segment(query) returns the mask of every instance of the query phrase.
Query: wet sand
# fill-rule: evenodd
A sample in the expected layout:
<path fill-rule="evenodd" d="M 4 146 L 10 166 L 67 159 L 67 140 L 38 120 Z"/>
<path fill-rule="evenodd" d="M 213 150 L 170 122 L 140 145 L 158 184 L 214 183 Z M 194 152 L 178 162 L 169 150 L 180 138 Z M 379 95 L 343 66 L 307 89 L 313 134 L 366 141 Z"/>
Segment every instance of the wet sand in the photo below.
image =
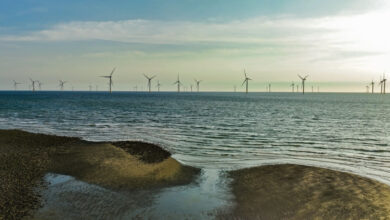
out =
<path fill-rule="evenodd" d="M 221 218 L 235 219 L 390 219 L 390 186 L 381 183 L 370 179 L 347 173 L 320 168 L 297 165 L 285 164 L 287 165 L 276 165 L 264 166 L 233 171 L 229 174 L 233 178 L 232 185 L 232 191 L 236 199 L 236 206 L 232 214 L 221 215 Z"/>
<path fill-rule="evenodd" d="M 84 141 L 77 138 L 63 137 L 39 134 L 35 134 L 17 130 L 0 130 L 0 219 L 19 219 L 25 216 L 31 216 L 35 210 L 41 206 L 41 196 L 37 188 L 45 187 L 44 176 L 47 172 L 69 175 L 85 182 L 108 188 L 121 190 L 122 189 L 131 190 L 157 188 L 190 183 L 199 172 L 199 169 L 181 165 L 178 161 L 170 157 L 170 153 L 163 149 L 154 145 L 138 142 L 97 143 Z"/>
<path fill-rule="evenodd" d="M 64 213 L 72 212 L 74 204 L 84 204 L 78 211 L 86 216 L 95 213 L 97 218 L 101 217 L 101 207 L 108 207 L 101 198 L 109 197 L 108 201 L 112 208 L 107 210 L 125 216 L 133 216 L 132 211 L 139 206 L 138 201 L 145 201 L 144 210 L 155 200 L 154 196 L 162 187 L 183 185 L 193 182 L 200 170 L 182 165 L 171 157 L 169 152 L 155 145 L 138 142 L 129 142 L 97 143 L 84 141 L 74 138 L 30 133 L 17 130 L 0 130 L 0 219 L 20 219 L 26 216 L 31 217 L 42 204 L 42 189 L 48 189 L 46 197 L 56 204 L 67 204 L 62 206 Z M 235 205 L 231 212 L 227 210 L 215 213 L 220 219 L 390 219 L 390 186 L 357 175 L 325 169 L 298 165 L 285 164 L 251 168 L 228 172 L 232 180 L 231 185 Z M 162 194 L 160 205 L 168 204 L 161 209 L 169 209 L 169 203 L 178 206 L 191 197 L 188 207 L 197 206 L 196 202 L 205 201 L 195 196 L 166 191 Z M 66 181 L 48 187 L 43 179 L 58 174 L 64 174 Z M 181 189 L 199 194 L 209 187 L 216 187 L 213 183 L 206 182 L 202 188 L 190 187 Z M 46 215 L 55 206 L 49 206 L 41 210 L 39 219 L 43 219 Z M 182 200 L 170 201 L 179 195 L 186 195 Z M 120 201 L 126 201 L 122 207 L 115 204 L 118 197 Z M 86 187 L 91 190 L 88 195 L 83 191 Z M 135 213 L 141 217 L 148 213 Z M 57 217 L 61 217 L 61 212 L 57 212 Z M 219 195 L 223 191 L 216 190 Z M 96 196 L 97 200 L 90 200 Z"/>

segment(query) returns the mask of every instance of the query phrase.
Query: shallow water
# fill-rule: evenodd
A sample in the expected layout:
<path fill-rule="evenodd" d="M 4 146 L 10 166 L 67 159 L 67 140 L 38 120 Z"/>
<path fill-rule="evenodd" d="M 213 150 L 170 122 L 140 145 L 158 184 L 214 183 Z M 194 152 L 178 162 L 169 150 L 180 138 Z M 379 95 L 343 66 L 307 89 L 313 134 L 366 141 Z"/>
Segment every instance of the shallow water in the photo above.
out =
<path fill-rule="evenodd" d="M 114 191 L 80 181 L 69 176 L 50 173 L 46 175 L 44 179 L 48 183 L 48 187 L 43 192 L 44 206 L 36 213 L 35 218 L 40 219 L 137 219 L 135 218 L 148 219 L 213 219 L 215 214 L 221 211 L 221 208 L 226 208 L 232 205 L 226 185 L 226 179 L 220 177 L 220 173 L 216 170 L 204 169 L 196 182 L 185 186 L 178 186 L 157 190 L 119 191 L 121 192 Z"/>
<path fill-rule="evenodd" d="M 80 137 L 87 140 L 99 141 L 138 140 L 159 144 L 173 153 L 173 157 L 185 164 L 205 169 L 228 170 L 265 164 L 290 163 L 311 165 L 351 172 L 390 184 L 390 95 L 373 94 L 341 94 L 309 93 L 305 95 L 288 93 L 251 93 L 247 95 L 240 93 L 126 93 L 66 92 L 0 92 L 0 128 L 6 129 L 15 128 L 36 132 Z M 151 198 L 153 202 L 164 200 L 159 204 L 171 204 L 155 213 L 160 213 L 191 201 L 191 189 L 185 187 L 189 194 L 174 194 L 182 188 L 176 188 Z M 226 184 L 217 184 L 220 174 L 216 172 L 206 172 L 200 181 L 200 185 L 206 180 L 203 190 L 204 194 L 213 194 L 213 186 L 223 198 L 231 198 L 230 194 L 224 190 Z M 189 202 L 194 205 L 185 213 L 192 213 L 191 210 L 202 210 L 209 211 L 202 203 L 207 204 L 203 198 L 199 198 L 199 202 Z M 215 202 L 216 206 L 224 206 L 229 203 Z M 192 193 L 199 194 L 200 188 Z M 179 200 L 172 200 L 173 196 Z"/>

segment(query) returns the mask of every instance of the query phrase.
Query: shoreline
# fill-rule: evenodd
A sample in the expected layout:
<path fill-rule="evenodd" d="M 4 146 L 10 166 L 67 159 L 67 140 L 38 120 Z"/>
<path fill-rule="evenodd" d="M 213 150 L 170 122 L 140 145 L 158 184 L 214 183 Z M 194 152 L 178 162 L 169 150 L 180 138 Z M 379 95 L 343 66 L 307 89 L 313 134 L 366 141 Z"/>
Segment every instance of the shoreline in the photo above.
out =
<path fill-rule="evenodd" d="M 20 219 L 24 217 L 31 217 L 42 204 L 42 196 L 39 191 L 47 186 L 43 178 L 48 173 L 67 175 L 81 181 L 118 192 L 135 192 L 140 190 L 161 189 L 165 187 L 185 185 L 192 183 L 200 172 L 200 169 L 184 165 L 173 159 L 168 151 L 154 144 L 132 141 L 110 142 L 95 142 L 85 141 L 78 138 L 32 133 L 19 130 L 0 130 L 0 218 Z M 276 164 L 226 171 L 227 176 L 232 180 L 229 185 L 230 190 L 233 196 L 232 200 L 235 204 L 231 212 L 226 210 L 215 213 L 216 218 L 227 219 L 324 219 L 373 218 L 378 219 L 390 216 L 390 186 L 375 180 L 346 172 L 310 166 L 291 164 Z"/>

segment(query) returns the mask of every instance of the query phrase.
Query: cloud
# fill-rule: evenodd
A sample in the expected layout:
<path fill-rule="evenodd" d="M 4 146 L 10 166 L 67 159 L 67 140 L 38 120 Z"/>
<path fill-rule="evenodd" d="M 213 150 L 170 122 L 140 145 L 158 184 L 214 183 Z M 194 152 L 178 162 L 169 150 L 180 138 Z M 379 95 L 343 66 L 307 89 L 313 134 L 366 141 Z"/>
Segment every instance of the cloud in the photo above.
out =
<path fill-rule="evenodd" d="M 358 15 L 325 17 L 319 18 L 303 18 L 285 17 L 271 18 L 263 17 L 227 22 L 196 22 L 174 21 L 142 20 L 109 21 L 101 22 L 73 22 L 58 24 L 50 28 L 23 35 L 7 36 L 0 36 L 0 41 L 45 42 L 80 41 L 97 40 L 130 43 L 159 44 L 225 44 L 268 45 L 273 46 L 309 48 L 321 49 L 321 48 L 346 50 L 383 51 L 390 52 L 390 46 L 383 46 L 390 37 L 386 27 L 386 21 L 390 20 L 390 11 L 376 11 Z"/>

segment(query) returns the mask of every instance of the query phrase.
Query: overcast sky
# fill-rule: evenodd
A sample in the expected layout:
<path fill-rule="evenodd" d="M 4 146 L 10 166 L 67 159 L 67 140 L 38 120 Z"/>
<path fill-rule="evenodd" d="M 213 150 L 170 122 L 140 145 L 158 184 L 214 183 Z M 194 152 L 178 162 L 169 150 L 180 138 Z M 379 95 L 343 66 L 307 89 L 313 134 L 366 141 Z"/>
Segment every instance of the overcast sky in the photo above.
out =
<path fill-rule="evenodd" d="M 232 91 L 234 86 L 241 90 L 244 68 L 253 80 L 250 84 L 250 91 L 264 91 L 267 84 L 272 83 L 273 91 L 289 91 L 291 82 L 298 82 L 297 74 L 310 75 L 307 82 L 309 87 L 320 85 L 322 91 L 341 91 L 362 92 L 371 80 L 378 81 L 383 72 L 390 71 L 390 4 L 383 0 L 310 1 L 306 0 L 243 0 L 239 1 L 205 0 L 152 0 L 112 1 L 72 0 L 64 1 L 40 0 L 1 0 L 0 5 L 0 89 L 13 89 L 12 79 L 21 82 L 20 89 L 28 89 L 28 77 L 42 81 L 44 90 L 58 89 L 58 80 L 67 80 L 66 89 L 70 89 L 72 84 L 77 90 L 86 90 L 90 84 L 102 90 L 107 90 L 107 80 L 97 76 L 106 75 L 115 67 L 114 80 L 114 90 L 133 90 L 135 86 L 146 89 L 146 80 L 141 74 L 157 75 L 153 85 L 160 81 L 162 90 L 175 90 L 174 82 L 179 74 L 183 83 L 189 88 L 195 78 L 203 80 L 202 89 L 210 91 Z"/>

